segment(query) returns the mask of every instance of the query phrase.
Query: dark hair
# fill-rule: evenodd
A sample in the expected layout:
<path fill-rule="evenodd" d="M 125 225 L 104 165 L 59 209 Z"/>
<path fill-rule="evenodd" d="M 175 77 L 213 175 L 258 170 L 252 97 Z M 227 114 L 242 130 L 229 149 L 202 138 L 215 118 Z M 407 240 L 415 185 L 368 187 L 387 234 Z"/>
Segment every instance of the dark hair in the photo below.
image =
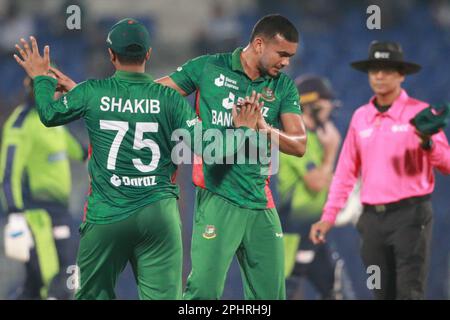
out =
<path fill-rule="evenodd" d="M 113 51 L 115 55 L 116 55 L 119 62 L 124 65 L 140 65 L 144 63 L 145 62 L 146 54 L 138 55 L 136 56 L 119 54 Z M 131 45 L 127 47 L 127 50 L 132 51 L 139 49 L 141 49 L 141 47 L 137 45 Z"/>
<path fill-rule="evenodd" d="M 298 32 L 295 26 L 286 18 L 278 14 L 273 14 L 271 15 L 267 15 L 260 19 L 255 25 L 252 31 L 250 42 L 254 40 L 256 36 L 260 36 L 261 35 L 267 38 L 272 38 L 279 34 L 285 39 L 290 42 L 298 43 L 299 36 Z"/>

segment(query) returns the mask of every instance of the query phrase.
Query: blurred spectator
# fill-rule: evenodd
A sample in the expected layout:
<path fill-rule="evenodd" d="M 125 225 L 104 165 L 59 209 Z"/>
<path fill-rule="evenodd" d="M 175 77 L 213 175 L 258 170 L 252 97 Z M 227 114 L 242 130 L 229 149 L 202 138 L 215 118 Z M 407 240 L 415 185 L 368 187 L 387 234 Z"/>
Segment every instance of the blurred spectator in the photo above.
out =
<path fill-rule="evenodd" d="M 319 1 L 302 2 L 298 2 L 297 6 L 299 14 L 301 14 L 302 20 L 305 20 L 304 25 L 308 29 L 303 31 L 319 32 L 330 31 L 342 17 L 341 7 L 341 3 L 336 1 L 318 0 Z"/>
<path fill-rule="evenodd" d="M 240 34 L 242 30 L 241 24 L 235 15 L 227 15 L 224 10 L 223 6 L 217 1 L 212 7 L 211 13 L 208 20 L 209 20 L 205 29 L 199 31 L 195 45 L 201 51 L 200 54 L 204 54 L 208 52 L 224 52 L 232 50 L 234 48 L 239 46 Z"/>
<path fill-rule="evenodd" d="M 450 31 L 450 2 L 447 0 L 436 0 L 431 3 L 431 8 L 432 16 L 435 21 L 439 26 L 448 31 Z"/>

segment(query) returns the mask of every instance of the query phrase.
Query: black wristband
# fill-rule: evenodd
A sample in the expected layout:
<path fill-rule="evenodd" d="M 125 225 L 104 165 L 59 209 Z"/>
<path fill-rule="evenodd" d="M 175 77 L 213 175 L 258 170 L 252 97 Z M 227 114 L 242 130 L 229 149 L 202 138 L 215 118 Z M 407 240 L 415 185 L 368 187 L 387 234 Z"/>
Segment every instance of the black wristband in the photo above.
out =
<path fill-rule="evenodd" d="M 424 150 L 429 151 L 432 149 L 433 143 L 432 139 L 431 138 L 425 141 L 425 142 L 421 144 L 421 148 Z"/>

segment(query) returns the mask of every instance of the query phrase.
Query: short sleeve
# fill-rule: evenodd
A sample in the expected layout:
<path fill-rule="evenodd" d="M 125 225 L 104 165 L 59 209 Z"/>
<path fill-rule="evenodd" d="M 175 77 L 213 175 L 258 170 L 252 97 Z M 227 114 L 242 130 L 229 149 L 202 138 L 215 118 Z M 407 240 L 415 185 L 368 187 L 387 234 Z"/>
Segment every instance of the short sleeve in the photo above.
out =
<path fill-rule="evenodd" d="M 285 113 L 289 113 L 302 114 L 302 110 L 301 110 L 299 94 L 297 89 L 294 83 L 291 79 L 286 77 L 286 81 L 284 85 L 284 91 L 285 93 L 281 101 L 280 113 L 282 114 Z"/>
<path fill-rule="evenodd" d="M 195 91 L 196 91 L 199 86 L 200 80 L 202 76 L 203 72 L 209 56 L 205 55 L 190 60 L 181 66 L 177 68 L 177 70 L 170 75 L 170 78 L 184 91 L 188 94 L 190 94 Z"/>

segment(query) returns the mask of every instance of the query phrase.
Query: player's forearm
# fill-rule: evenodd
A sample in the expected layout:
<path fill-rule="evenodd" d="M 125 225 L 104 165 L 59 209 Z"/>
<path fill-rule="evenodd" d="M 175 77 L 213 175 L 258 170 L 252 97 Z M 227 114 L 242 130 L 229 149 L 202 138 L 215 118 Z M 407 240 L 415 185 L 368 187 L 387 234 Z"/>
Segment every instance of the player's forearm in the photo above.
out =
<path fill-rule="evenodd" d="M 433 144 L 432 149 L 428 152 L 430 152 L 430 156 L 431 164 L 432 166 L 437 168 L 441 173 L 446 174 L 450 174 L 450 147 L 447 143 L 447 145 L 441 141 L 434 141 Z"/>
<path fill-rule="evenodd" d="M 304 180 L 306 187 L 310 190 L 314 192 L 320 192 L 323 190 L 327 189 L 330 185 L 332 177 L 332 172 L 328 171 L 328 168 L 320 166 L 303 175 L 304 176 Z"/>
<path fill-rule="evenodd" d="M 294 156 L 301 157 L 305 154 L 306 150 L 307 137 L 306 134 L 289 134 L 278 129 L 272 127 L 262 131 L 268 132 L 270 138 L 278 144 L 280 151 L 286 154 L 292 155 Z"/>
<path fill-rule="evenodd" d="M 34 94 L 36 103 L 36 107 L 41 121 L 45 126 L 49 127 L 58 125 L 55 120 L 56 119 L 57 111 L 52 104 L 54 104 L 53 97 L 57 84 L 57 80 L 47 76 L 39 76 L 34 78 Z"/>
<path fill-rule="evenodd" d="M 345 182 L 340 175 L 339 177 L 334 176 L 333 180 L 331 184 L 326 203 L 324 207 L 322 216 L 320 221 L 326 221 L 334 224 L 337 216 L 341 209 L 344 208 L 348 198 L 355 185 L 357 178 L 352 175 L 347 175 Z"/>
<path fill-rule="evenodd" d="M 57 83 L 56 79 L 46 76 L 39 76 L 34 79 L 34 92 L 37 110 L 41 121 L 45 126 L 50 127 L 66 124 L 83 116 L 85 111 L 84 98 L 85 83 L 81 83 L 57 100 L 53 100 L 54 95 Z"/>
<path fill-rule="evenodd" d="M 328 194 L 327 201 L 324 207 L 321 220 L 329 222 L 333 224 L 340 210 L 345 207 L 348 198 L 353 189 L 358 177 L 360 170 L 360 164 L 358 160 L 354 158 L 354 153 L 351 149 L 355 147 L 351 145 L 351 138 L 345 141 L 338 162 L 330 187 Z"/>
<path fill-rule="evenodd" d="M 224 158 L 241 153 L 245 157 L 246 151 L 244 147 L 246 144 L 247 139 L 253 139 L 256 146 L 257 135 L 256 131 L 246 127 L 242 127 L 230 129 L 225 129 L 227 128 L 212 130 L 210 129 L 204 130 L 199 122 L 191 133 L 190 141 L 192 141 L 190 147 L 197 155 L 201 155 L 206 162 L 222 161 Z"/>
<path fill-rule="evenodd" d="M 181 95 L 186 96 L 188 95 L 185 91 L 180 88 L 169 76 L 165 76 L 154 81 L 157 83 L 159 83 L 165 86 L 167 86 L 178 91 Z"/>

